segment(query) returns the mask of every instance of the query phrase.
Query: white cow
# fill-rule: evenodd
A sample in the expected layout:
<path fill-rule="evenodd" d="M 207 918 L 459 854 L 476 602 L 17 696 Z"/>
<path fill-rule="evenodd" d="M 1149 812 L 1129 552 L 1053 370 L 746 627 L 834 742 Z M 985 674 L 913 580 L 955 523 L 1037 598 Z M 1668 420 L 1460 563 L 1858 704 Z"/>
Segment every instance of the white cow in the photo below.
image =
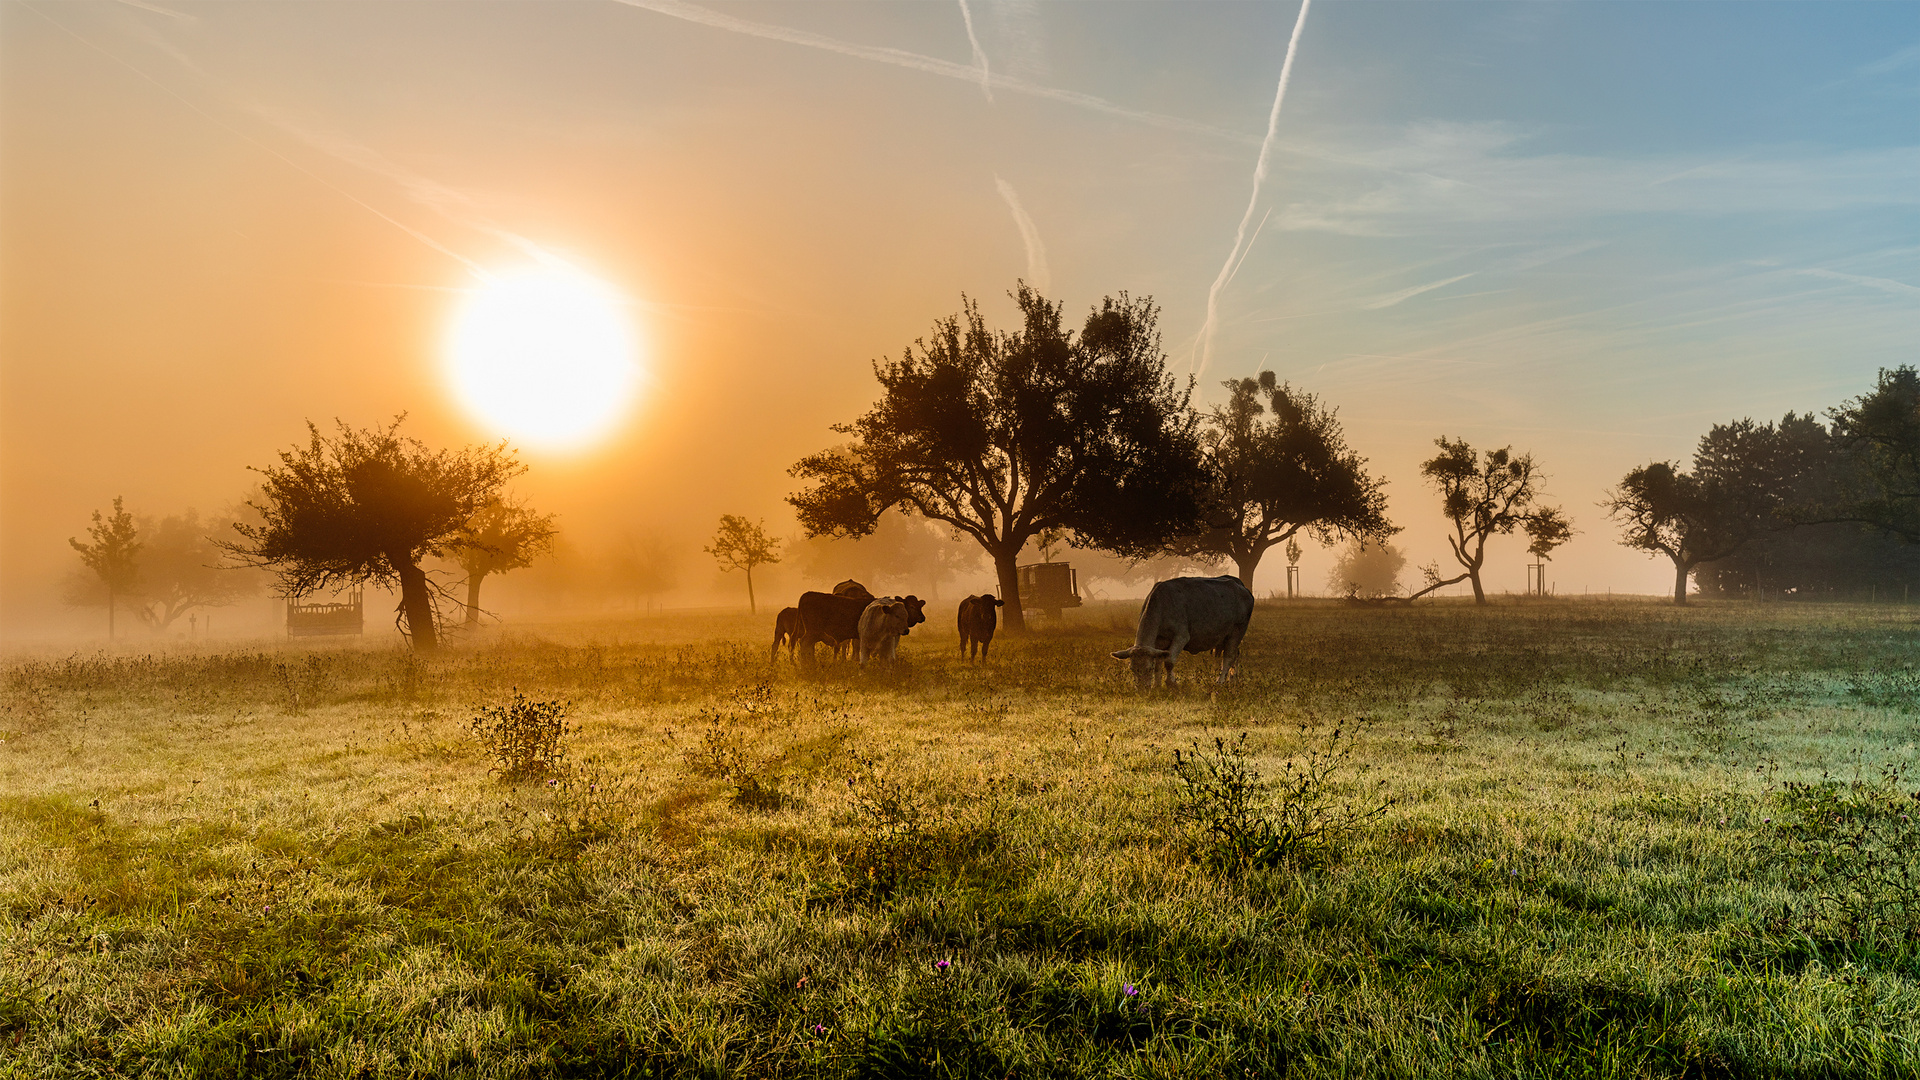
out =
<path fill-rule="evenodd" d="M 857 654 L 859 663 L 862 668 L 869 658 L 877 656 L 890 661 L 895 660 L 899 638 L 909 630 L 913 613 L 904 597 L 892 596 L 874 599 L 862 612 L 858 624 Z"/>
<path fill-rule="evenodd" d="M 1221 656 L 1218 679 L 1224 683 L 1233 673 L 1254 606 L 1253 594 L 1236 576 L 1182 577 L 1157 582 L 1143 605 L 1133 647 L 1112 653 L 1116 659 L 1129 660 L 1139 688 L 1152 689 L 1163 670 L 1171 687 L 1175 662 L 1181 653 L 1215 652 Z"/>

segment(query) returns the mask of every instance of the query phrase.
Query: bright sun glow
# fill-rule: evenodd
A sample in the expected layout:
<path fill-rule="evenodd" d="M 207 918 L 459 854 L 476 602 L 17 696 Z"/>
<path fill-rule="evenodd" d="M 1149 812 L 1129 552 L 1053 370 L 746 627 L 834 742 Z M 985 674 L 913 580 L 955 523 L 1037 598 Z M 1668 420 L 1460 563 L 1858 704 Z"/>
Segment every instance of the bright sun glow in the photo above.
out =
<path fill-rule="evenodd" d="M 517 441 L 553 449 L 578 448 L 604 435 L 627 413 L 640 380 L 634 336 L 619 294 L 605 283 L 567 267 L 543 266 L 498 275 L 471 293 L 456 314 L 447 346 L 447 368 L 457 397 L 475 417 Z"/>

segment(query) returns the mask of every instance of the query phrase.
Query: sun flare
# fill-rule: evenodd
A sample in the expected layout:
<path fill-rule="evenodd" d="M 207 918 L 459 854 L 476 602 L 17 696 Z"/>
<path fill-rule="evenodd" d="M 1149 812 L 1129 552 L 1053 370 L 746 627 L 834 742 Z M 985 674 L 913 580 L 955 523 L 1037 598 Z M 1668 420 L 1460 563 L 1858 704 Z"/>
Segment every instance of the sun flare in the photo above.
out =
<path fill-rule="evenodd" d="M 497 275 L 471 293 L 456 312 L 446 346 L 446 368 L 456 396 L 475 418 L 519 442 L 552 449 L 579 448 L 604 436 L 627 414 L 640 381 L 636 342 L 622 297 L 608 284 L 566 266 L 541 266 Z"/>

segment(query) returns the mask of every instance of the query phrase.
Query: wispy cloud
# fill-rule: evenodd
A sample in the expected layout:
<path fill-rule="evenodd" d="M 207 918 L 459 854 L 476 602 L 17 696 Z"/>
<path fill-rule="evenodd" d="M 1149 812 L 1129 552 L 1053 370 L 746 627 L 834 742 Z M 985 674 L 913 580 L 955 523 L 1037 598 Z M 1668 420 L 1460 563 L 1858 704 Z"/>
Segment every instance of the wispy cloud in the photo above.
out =
<path fill-rule="evenodd" d="M 1897 51 L 1879 60 L 1864 65 L 1858 69 L 1859 74 L 1869 76 L 1885 75 L 1909 66 L 1920 65 L 1920 44 L 1914 44 Z"/>
<path fill-rule="evenodd" d="M 958 0 L 975 65 L 978 69 L 981 88 L 987 100 L 991 103 L 992 97 L 990 65 L 976 33 L 968 0 Z"/>
<path fill-rule="evenodd" d="M 182 21 L 191 22 L 196 22 L 198 17 L 159 5 L 148 0 L 119 0 L 120 3 L 136 8 L 168 16 Z"/>
<path fill-rule="evenodd" d="M 1050 274 L 1044 245 L 1032 220 L 1025 210 L 1014 188 L 1005 180 L 996 175 L 995 182 L 1000 195 L 1006 202 L 1012 214 L 1025 246 L 1028 266 L 1027 281 L 1044 294 L 1050 289 Z"/>
<path fill-rule="evenodd" d="M 1233 275 L 1242 259 L 1243 245 L 1251 244 L 1247 230 L 1257 206 L 1268 169 L 1269 160 L 1286 91 L 1311 0 L 1301 0 L 1301 6 L 1287 48 L 1266 131 L 1257 156 L 1250 199 L 1236 232 L 1234 245 L 1208 292 L 1205 318 L 1196 340 L 1197 367 L 1190 358 L 1190 369 L 1203 373 L 1211 361 L 1215 331 L 1217 326 L 1219 294 Z"/>
<path fill-rule="evenodd" d="M 1178 117 L 1125 107 L 1097 96 L 1039 84 L 1004 74 L 983 74 L 979 68 L 890 47 L 863 45 L 789 27 L 743 19 L 677 0 L 615 0 L 620 3 L 721 30 L 788 43 L 974 83 L 984 82 L 990 87 L 1067 104 L 1145 124 L 1240 142 L 1254 141 L 1242 133 Z"/>
<path fill-rule="evenodd" d="M 1364 305 L 1364 310 L 1379 310 L 1395 306 L 1413 297 L 1475 276 L 1474 272 L 1469 272 L 1438 281 L 1416 286 L 1380 297 Z"/>
<path fill-rule="evenodd" d="M 1844 273 L 1825 269 L 1814 268 L 1798 270 L 1800 274 L 1845 282 L 1858 285 L 1899 296 L 1910 297 L 1920 297 L 1920 287 L 1908 284 L 1892 279 Z"/>

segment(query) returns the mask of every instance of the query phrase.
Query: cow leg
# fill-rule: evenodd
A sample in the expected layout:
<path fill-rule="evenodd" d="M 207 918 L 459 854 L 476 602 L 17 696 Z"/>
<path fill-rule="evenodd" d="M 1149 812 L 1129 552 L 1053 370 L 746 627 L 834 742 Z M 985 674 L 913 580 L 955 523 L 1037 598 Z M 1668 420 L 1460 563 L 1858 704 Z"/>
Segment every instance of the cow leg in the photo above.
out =
<path fill-rule="evenodd" d="M 1240 654 L 1241 646 L 1246 630 L 1244 626 L 1230 634 L 1219 650 L 1221 657 L 1219 679 L 1221 683 L 1229 682 L 1235 671 Z"/>
<path fill-rule="evenodd" d="M 982 663 L 986 663 L 989 647 L 990 649 L 991 639 L 984 639 L 979 644 L 979 658 Z"/>
<path fill-rule="evenodd" d="M 1168 647 L 1168 657 L 1163 661 L 1166 680 L 1166 686 L 1170 689 L 1175 686 L 1175 664 L 1189 640 L 1189 636 L 1181 635 L 1175 635 Z"/>

